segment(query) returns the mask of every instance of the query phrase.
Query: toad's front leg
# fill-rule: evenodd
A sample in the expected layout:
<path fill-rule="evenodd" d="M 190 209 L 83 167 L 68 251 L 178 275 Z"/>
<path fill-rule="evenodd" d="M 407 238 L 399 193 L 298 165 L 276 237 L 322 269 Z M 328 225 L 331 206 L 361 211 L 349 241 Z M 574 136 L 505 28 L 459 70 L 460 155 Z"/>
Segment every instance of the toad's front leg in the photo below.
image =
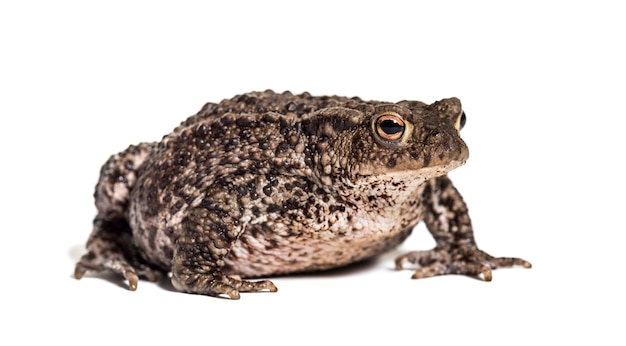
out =
<path fill-rule="evenodd" d="M 529 269 L 532 265 L 523 259 L 508 257 L 499 258 L 491 256 L 478 248 L 475 242 L 471 223 L 467 208 L 461 196 L 448 178 L 444 176 L 431 180 L 426 187 L 422 197 L 425 216 L 424 220 L 428 229 L 436 240 L 437 246 L 432 250 L 411 252 L 396 258 L 396 268 L 401 270 L 405 262 L 419 265 L 412 278 L 419 278 L 450 274 L 462 274 L 477 277 L 481 277 L 486 281 L 492 281 L 492 269 L 519 265 Z"/>
<path fill-rule="evenodd" d="M 206 208 L 198 207 L 190 212 L 183 222 L 182 233 L 177 239 L 172 264 L 172 284 L 178 290 L 184 292 L 209 295 L 214 296 L 225 295 L 232 299 L 240 299 L 240 292 L 250 292 L 267 290 L 273 292 L 277 291 L 276 286 L 270 281 L 259 281 L 253 282 L 226 275 L 220 270 L 224 265 L 224 259 L 242 232 L 224 211 L 211 211 Z"/>

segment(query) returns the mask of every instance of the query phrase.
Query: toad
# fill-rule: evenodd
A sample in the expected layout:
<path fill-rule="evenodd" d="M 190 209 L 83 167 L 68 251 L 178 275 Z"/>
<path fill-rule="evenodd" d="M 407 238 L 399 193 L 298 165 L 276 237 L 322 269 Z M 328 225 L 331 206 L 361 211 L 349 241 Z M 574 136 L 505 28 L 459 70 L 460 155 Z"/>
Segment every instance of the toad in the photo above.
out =
<path fill-rule="evenodd" d="M 125 278 L 131 290 L 136 290 L 139 276 L 154 281 L 159 273 L 170 273 L 173 286 L 179 291 L 238 299 L 241 292 L 278 290 L 271 281 L 250 279 L 294 273 L 326 270 L 369 259 L 397 246 L 407 238 L 418 222 L 423 221 L 437 243 L 432 250 L 410 252 L 397 258 L 396 267 L 400 270 L 407 262 L 415 266 L 414 279 L 447 274 L 462 274 L 491 281 L 493 269 L 517 265 L 530 268 L 532 264 L 520 258 L 494 257 L 480 250 L 476 244 L 467 206 L 447 175 L 449 171 L 464 164 L 468 157 L 468 149 L 459 134 L 467 119 L 458 99 L 450 98 L 428 104 L 418 101 L 382 102 L 335 96 L 313 96 L 309 94 L 274 93 L 269 91 L 243 94 L 219 103 L 208 103 L 196 114 L 188 118 L 160 141 L 133 145 L 113 156 L 103 165 L 95 193 L 97 213 L 87 245 L 87 252 L 76 265 L 75 277 L 79 279 L 88 271 L 113 271 Z"/>

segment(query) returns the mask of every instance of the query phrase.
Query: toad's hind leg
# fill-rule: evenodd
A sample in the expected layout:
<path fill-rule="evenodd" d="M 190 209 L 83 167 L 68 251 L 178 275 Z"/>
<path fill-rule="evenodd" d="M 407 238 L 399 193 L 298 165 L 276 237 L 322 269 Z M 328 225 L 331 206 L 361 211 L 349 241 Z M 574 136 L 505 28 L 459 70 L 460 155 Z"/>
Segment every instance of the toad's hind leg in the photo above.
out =
<path fill-rule="evenodd" d="M 74 276 L 78 279 L 82 278 L 87 271 L 99 272 L 109 270 L 117 273 L 123 276 L 128 282 L 130 290 L 136 290 L 138 282 L 140 276 L 152 281 L 156 281 L 156 275 L 144 260 L 139 255 L 132 241 L 132 236 L 128 224 L 123 220 L 109 220 L 101 219 L 97 217 L 94 221 L 94 230 L 90 236 L 87 245 L 88 252 L 80 260 L 76 265 Z"/>
<path fill-rule="evenodd" d="M 76 265 L 74 274 L 77 279 L 81 279 L 88 270 L 98 272 L 108 270 L 121 274 L 128 282 L 130 290 L 136 290 L 139 275 L 155 282 L 156 276 L 148 264 L 143 260 L 133 242 L 132 231 L 128 223 L 128 215 L 129 195 L 136 179 L 136 172 L 152 149 L 153 144 L 145 143 L 135 146 L 131 146 L 123 152 L 113 156 L 103 165 L 94 196 L 98 213 L 93 223 L 93 230 L 87 242 L 87 252 Z"/>
<path fill-rule="evenodd" d="M 518 265 L 527 268 L 531 267 L 530 263 L 520 258 L 506 257 L 498 258 L 490 255 L 477 248 L 473 234 L 473 230 L 466 205 L 461 196 L 446 176 L 430 180 L 425 189 L 422 198 L 424 202 L 425 214 L 424 220 L 427 227 L 435 239 L 437 244 L 434 249 L 427 251 L 414 251 L 401 256 L 396 259 L 396 268 L 401 269 L 406 261 L 419 266 L 412 278 L 421 278 L 449 274 L 462 274 L 477 277 L 481 277 L 486 281 L 492 281 L 492 269 Z"/>
<path fill-rule="evenodd" d="M 231 212 L 219 208 L 218 205 L 229 205 L 228 200 L 221 203 L 211 205 L 207 208 L 199 207 L 191 211 L 183 223 L 182 233 L 177 239 L 172 262 L 172 284 L 178 291 L 215 296 L 225 295 L 232 299 L 239 299 L 241 292 L 267 291 L 274 292 L 278 290 L 270 280 L 250 281 L 242 280 L 235 276 L 230 276 L 223 273 L 224 259 L 242 232 L 241 227 L 235 226 L 236 222 L 231 217 Z"/>

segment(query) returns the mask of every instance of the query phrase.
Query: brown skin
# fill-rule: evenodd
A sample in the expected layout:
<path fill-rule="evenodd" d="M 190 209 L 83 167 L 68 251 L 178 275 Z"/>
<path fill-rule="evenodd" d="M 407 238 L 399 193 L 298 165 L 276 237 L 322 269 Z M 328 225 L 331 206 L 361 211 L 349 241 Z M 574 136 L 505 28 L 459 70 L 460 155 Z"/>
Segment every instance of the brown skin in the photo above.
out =
<path fill-rule="evenodd" d="M 406 262 L 420 265 L 413 278 L 449 274 L 482 275 L 486 281 L 491 280 L 491 269 L 516 265 L 530 267 L 530 263 L 518 258 L 495 258 L 477 249 L 465 203 L 446 175 L 448 171 L 462 165 L 468 157 L 468 149 L 458 134 L 464 116 L 458 99 L 447 99 L 428 105 L 415 101 L 403 101 L 396 104 L 333 96 L 313 97 L 307 93 L 296 95 L 267 91 L 241 95 L 217 104 L 209 103 L 157 143 L 143 143 L 111 157 L 103 167 L 95 195 L 98 212 L 87 246 L 88 252 L 76 265 L 75 276 L 80 279 L 86 271 L 112 270 L 125 276 L 132 290 L 136 289 L 139 276 L 155 281 L 155 272 L 172 272 L 172 284 L 180 291 L 239 299 L 239 292 L 277 289 L 271 281 L 248 281 L 241 279 L 335 268 L 376 256 L 400 244 L 422 219 L 438 243 L 434 250 L 409 253 L 398 258 L 396 264 L 399 269 Z"/>

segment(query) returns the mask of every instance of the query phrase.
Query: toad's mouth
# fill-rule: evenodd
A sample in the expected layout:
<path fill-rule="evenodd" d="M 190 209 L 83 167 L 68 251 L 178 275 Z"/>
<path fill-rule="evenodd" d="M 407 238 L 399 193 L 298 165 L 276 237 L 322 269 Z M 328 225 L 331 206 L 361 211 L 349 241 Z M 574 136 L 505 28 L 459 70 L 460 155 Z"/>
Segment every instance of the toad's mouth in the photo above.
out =
<path fill-rule="evenodd" d="M 398 197 L 405 194 L 410 194 L 429 180 L 437 177 L 445 175 L 452 170 L 464 164 L 466 160 L 454 160 L 444 164 L 421 168 L 417 170 L 402 170 L 383 172 L 378 174 L 364 175 L 358 177 L 354 180 L 355 185 L 367 190 L 369 195 L 374 191 L 384 187 L 384 194 Z"/>
<path fill-rule="evenodd" d="M 446 175 L 449 172 L 465 164 L 466 159 L 461 160 L 452 160 L 448 162 L 443 164 L 426 167 L 417 170 L 417 174 L 420 176 L 425 176 L 426 180 L 440 176 Z"/>
<path fill-rule="evenodd" d="M 416 167 L 412 167 L 408 165 L 403 166 L 399 165 L 390 170 L 388 167 L 375 167 L 363 165 L 359 167 L 358 174 L 361 177 L 401 177 L 402 179 L 417 180 L 425 181 L 435 177 L 442 176 L 455 169 L 465 164 L 467 156 L 462 157 L 462 159 L 454 160 L 450 160 L 444 163 L 436 164 L 432 164 L 428 166 Z"/>

